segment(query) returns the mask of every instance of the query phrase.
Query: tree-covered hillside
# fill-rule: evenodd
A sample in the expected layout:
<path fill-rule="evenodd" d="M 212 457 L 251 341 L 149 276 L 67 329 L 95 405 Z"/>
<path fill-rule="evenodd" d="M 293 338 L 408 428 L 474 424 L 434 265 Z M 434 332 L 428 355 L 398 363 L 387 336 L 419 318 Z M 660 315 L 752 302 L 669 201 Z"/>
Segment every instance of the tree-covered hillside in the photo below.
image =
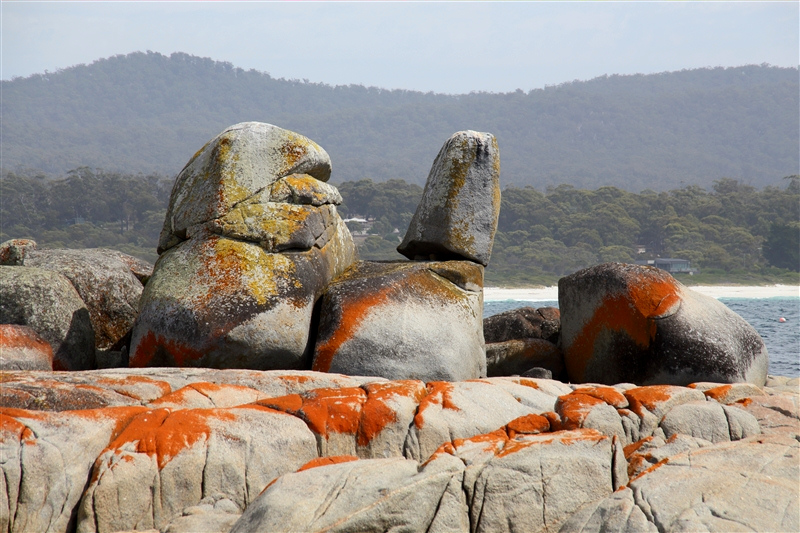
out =
<path fill-rule="evenodd" d="M 709 189 L 715 181 L 728 177 L 753 186 L 778 185 L 781 176 L 800 173 L 797 148 L 800 143 L 800 88 L 797 69 L 756 66 L 691 70 L 652 75 L 610 76 L 524 92 L 447 95 L 351 86 L 333 86 L 272 78 L 266 74 L 180 53 L 167 56 L 149 52 L 114 57 L 45 74 L 2 81 L 0 161 L 4 170 L 37 169 L 57 176 L 77 167 L 103 168 L 113 172 L 175 175 L 198 148 L 228 125 L 243 121 L 269 122 L 306 135 L 328 150 L 333 161 L 335 183 L 368 179 L 378 182 L 397 179 L 422 185 L 439 148 L 453 132 L 466 129 L 492 132 L 499 139 L 503 185 L 544 187 L 567 183 L 590 190 L 609 185 L 634 192 L 646 189 L 662 191 L 692 183 Z"/>

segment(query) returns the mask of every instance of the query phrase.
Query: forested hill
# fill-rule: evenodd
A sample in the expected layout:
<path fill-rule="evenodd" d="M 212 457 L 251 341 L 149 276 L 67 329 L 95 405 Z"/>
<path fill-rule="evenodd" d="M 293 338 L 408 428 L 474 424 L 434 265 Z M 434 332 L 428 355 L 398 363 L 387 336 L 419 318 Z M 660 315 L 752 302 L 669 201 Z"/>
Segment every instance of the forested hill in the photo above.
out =
<path fill-rule="evenodd" d="M 380 182 L 395 178 L 422 185 L 441 144 L 455 131 L 470 129 L 495 133 L 501 150 L 503 187 L 531 185 L 539 189 L 564 183 L 591 189 L 610 184 L 634 192 L 646 189 L 666 190 L 692 183 L 706 188 L 725 176 L 757 187 L 779 184 L 780 177 L 799 173 L 800 115 L 798 69 L 755 66 L 690 70 L 652 75 L 610 76 L 523 92 L 450 95 L 350 86 L 333 86 L 273 78 L 266 74 L 180 53 L 167 56 L 150 52 L 114 57 L 45 74 L 2 81 L 2 169 L 35 168 L 57 176 L 82 165 L 111 171 L 176 174 L 197 149 L 227 126 L 242 121 L 263 121 L 296 131 L 314 139 L 329 152 L 334 163 L 333 183 L 367 178 Z"/>

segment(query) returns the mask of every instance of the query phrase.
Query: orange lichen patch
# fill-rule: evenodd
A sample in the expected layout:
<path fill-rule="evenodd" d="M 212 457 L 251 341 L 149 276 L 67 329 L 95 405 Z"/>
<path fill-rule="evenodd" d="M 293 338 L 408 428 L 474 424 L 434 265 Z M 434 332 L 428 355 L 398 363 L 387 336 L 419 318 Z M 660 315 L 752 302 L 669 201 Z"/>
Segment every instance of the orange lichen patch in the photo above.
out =
<path fill-rule="evenodd" d="M 244 386 L 229 384 L 218 384 L 206 382 L 196 382 L 188 385 L 170 394 L 165 395 L 155 401 L 151 402 L 151 406 L 157 407 L 163 404 L 168 404 L 181 405 L 190 403 L 192 394 L 199 394 L 209 399 L 213 405 L 218 405 L 212 396 L 228 393 L 241 398 L 240 403 L 249 403 L 248 399 L 256 399 L 261 393 L 254 389 Z"/>
<path fill-rule="evenodd" d="M 24 424 L 18 421 L 12 416 L 0 411 L 0 433 L 4 435 L 2 440 L 6 440 L 10 437 L 19 442 L 23 442 L 28 445 L 35 444 L 35 436 L 31 430 Z"/>
<path fill-rule="evenodd" d="M 505 430 L 509 437 L 513 439 L 516 435 L 521 434 L 525 435 L 542 433 L 550 431 L 550 422 L 546 417 L 535 414 L 530 414 L 514 419 L 506 425 Z"/>
<path fill-rule="evenodd" d="M 361 388 L 352 387 L 337 389 L 316 389 L 305 394 L 303 398 L 303 406 L 299 415 L 305 420 L 311 430 L 327 439 L 330 432 L 341 433 L 357 434 L 360 424 L 362 407 L 366 400 L 366 394 Z"/>
<path fill-rule="evenodd" d="M 654 319 L 663 315 L 680 302 L 677 284 L 670 278 L 654 279 L 650 276 L 640 275 L 628 280 L 626 293 L 607 297 L 584 326 L 571 345 L 566 348 L 565 362 L 569 376 L 573 381 L 583 381 L 586 368 L 589 362 L 594 357 L 595 343 L 604 331 L 624 332 L 630 340 L 643 349 L 647 349 L 655 336 L 657 327 Z"/>
<path fill-rule="evenodd" d="M 743 398 L 741 399 L 736 401 L 735 403 L 740 404 L 745 407 L 749 406 L 753 401 L 751 398 Z"/>
<path fill-rule="evenodd" d="M 540 415 L 547 419 L 550 425 L 550 431 L 554 431 L 553 432 L 562 430 L 562 424 L 560 416 L 556 413 L 551 411 L 552 412 L 546 412 Z"/>
<path fill-rule="evenodd" d="M 303 399 L 298 393 L 275 398 L 269 398 L 256 401 L 255 404 L 259 405 L 290 414 L 298 415 L 303 405 Z"/>
<path fill-rule="evenodd" d="M 188 346 L 176 340 L 168 339 L 159 336 L 150 330 L 138 343 L 135 350 L 130 359 L 129 367 L 146 367 L 154 360 L 159 360 L 164 352 L 173 359 L 175 366 L 187 366 L 187 363 L 198 360 L 203 356 L 203 352 Z"/>
<path fill-rule="evenodd" d="M 581 427 L 586 417 L 593 408 L 598 405 L 604 405 L 606 402 L 601 399 L 585 394 L 581 394 L 573 392 L 567 395 L 559 396 L 555 405 L 555 410 L 559 415 L 561 420 L 560 429 L 567 430 L 577 429 Z"/>
<path fill-rule="evenodd" d="M 391 382 L 367 384 L 364 388 L 367 393 L 367 398 L 362 407 L 360 423 L 357 436 L 357 445 L 366 446 L 389 425 L 397 421 L 397 412 L 386 403 L 390 400 L 397 397 L 404 397 L 411 398 L 418 404 L 426 396 L 426 388 L 422 382 L 411 380 L 403 380 Z"/>
<path fill-rule="evenodd" d="M 635 442 L 628 445 L 623 448 L 623 452 L 626 459 L 630 459 L 630 458 L 640 447 L 649 442 L 653 440 L 653 436 L 649 436 L 645 438 Z"/>
<path fill-rule="evenodd" d="M 654 411 L 659 403 L 667 401 L 671 398 L 677 387 L 669 385 L 653 385 L 649 386 L 639 387 L 628 390 L 624 394 L 630 404 L 631 410 L 639 416 L 644 416 L 643 408 L 649 411 Z"/>
<path fill-rule="evenodd" d="M 616 408 L 626 408 L 629 404 L 627 398 L 622 393 L 611 387 L 594 386 L 575 389 L 572 394 L 583 394 L 597 398 Z"/>
<path fill-rule="evenodd" d="M 729 384 L 724 385 L 703 391 L 704 395 L 708 398 L 710 398 L 718 402 L 723 403 L 724 399 L 730 392 L 733 387 Z"/>
<path fill-rule="evenodd" d="M 665 458 L 660 461 L 654 464 L 637 475 L 629 480 L 629 484 L 643 476 L 652 472 L 658 468 L 669 462 L 669 458 Z M 629 471 L 631 466 L 633 463 L 629 466 Z"/>
<path fill-rule="evenodd" d="M 453 383 L 448 382 L 442 382 L 434 381 L 426 384 L 427 391 L 427 395 L 420 401 L 418 410 L 414 418 L 414 424 L 418 429 L 422 429 L 424 425 L 424 412 L 429 408 L 435 405 L 439 406 L 443 409 L 448 409 L 458 411 L 461 409 L 452 401 L 452 396 L 454 389 Z"/>
<path fill-rule="evenodd" d="M 315 349 L 315 355 L 312 370 L 323 372 L 329 372 L 335 355 L 343 344 L 354 336 L 359 326 L 369 312 L 377 306 L 386 302 L 389 294 L 393 290 L 392 287 L 386 287 L 373 293 L 363 294 L 359 297 L 342 303 L 338 326 L 330 337 L 318 343 Z"/>
<path fill-rule="evenodd" d="M 0 324 L 0 350 L 11 349 L 22 349 L 40 352 L 52 361 L 53 357 L 53 351 L 51 345 L 29 327 L 11 324 Z"/>
<path fill-rule="evenodd" d="M 301 472 L 307 470 L 323 466 L 348 462 L 356 461 L 360 458 L 352 455 L 341 455 L 337 456 L 321 457 L 313 459 L 299 468 L 296 472 Z"/>
<path fill-rule="evenodd" d="M 236 418 L 234 414 L 222 409 L 189 409 L 172 412 L 163 409 L 148 410 L 136 416 L 109 446 L 107 450 L 118 450 L 128 443 L 135 443 L 136 453 L 143 453 L 156 458 L 159 469 L 163 469 L 168 462 L 182 451 L 191 447 L 201 440 L 207 440 L 211 431 L 208 421 L 215 419 L 225 422 L 233 422 Z"/>

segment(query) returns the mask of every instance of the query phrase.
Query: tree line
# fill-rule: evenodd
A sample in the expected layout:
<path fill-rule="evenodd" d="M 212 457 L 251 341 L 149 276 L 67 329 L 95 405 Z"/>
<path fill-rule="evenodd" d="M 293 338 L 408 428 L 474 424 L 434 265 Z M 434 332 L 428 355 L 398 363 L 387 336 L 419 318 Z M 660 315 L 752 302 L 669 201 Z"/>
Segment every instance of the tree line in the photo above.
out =
<path fill-rule="evenodd" d="M 756 188 L 733 179 L 716 180 L 709 191 L 693 184 L 669 191 L 632 193 L 609 185 L 591 190 L 563 184 L 540 191 L 532 187 L 506 187 L 502 192 L 500 216 L 491 262 L 486 271 L 487 284 L 550 284 L 571 272 L 605 261 L 629 262 L 665 257 L 689 259 L 701 272 L 700 281 L 799 281 L 800 258 L 800 175 L 783 178 L 780 185 Z M 173 180 L 161 175 L 128 174 L 80 167 L 55 180 L 41 173 L 4 173 L 0 179 L 0 239 L 32 238 L 46 248 L 110 247 L 155 262 L 155 249 L 166 211 Z M 395 250 L 422 196 L 422 186 L 395 178 L 381 183 L 364 179 L 338 184 L 344 202 L 338 210 L 343 217 L 363 216 L 371 219 L 370 235 L 359 244 L 362 259 L 403 259 Z"/>

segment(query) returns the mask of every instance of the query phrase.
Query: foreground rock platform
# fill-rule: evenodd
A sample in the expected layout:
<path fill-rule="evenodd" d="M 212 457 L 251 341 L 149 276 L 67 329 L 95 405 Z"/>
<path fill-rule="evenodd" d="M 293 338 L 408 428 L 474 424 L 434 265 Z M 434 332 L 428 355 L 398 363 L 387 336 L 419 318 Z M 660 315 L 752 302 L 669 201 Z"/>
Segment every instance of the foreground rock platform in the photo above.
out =
<path fill-rule="evenodd" d="M 544 379 L 502 377 L 453 382 L 400 381 L 314 372 L 149 368 L 67 372 L 23 371 L 1 373 L 0 416 L 0 531 L 114 532 L 119 531 L 383 531 L 393 529 L 424 531 L 796 531 L 800 526 L 800 380 L 770 376 L 765 385 L 700 383 L 685 386 L 575 385 Z"/>

